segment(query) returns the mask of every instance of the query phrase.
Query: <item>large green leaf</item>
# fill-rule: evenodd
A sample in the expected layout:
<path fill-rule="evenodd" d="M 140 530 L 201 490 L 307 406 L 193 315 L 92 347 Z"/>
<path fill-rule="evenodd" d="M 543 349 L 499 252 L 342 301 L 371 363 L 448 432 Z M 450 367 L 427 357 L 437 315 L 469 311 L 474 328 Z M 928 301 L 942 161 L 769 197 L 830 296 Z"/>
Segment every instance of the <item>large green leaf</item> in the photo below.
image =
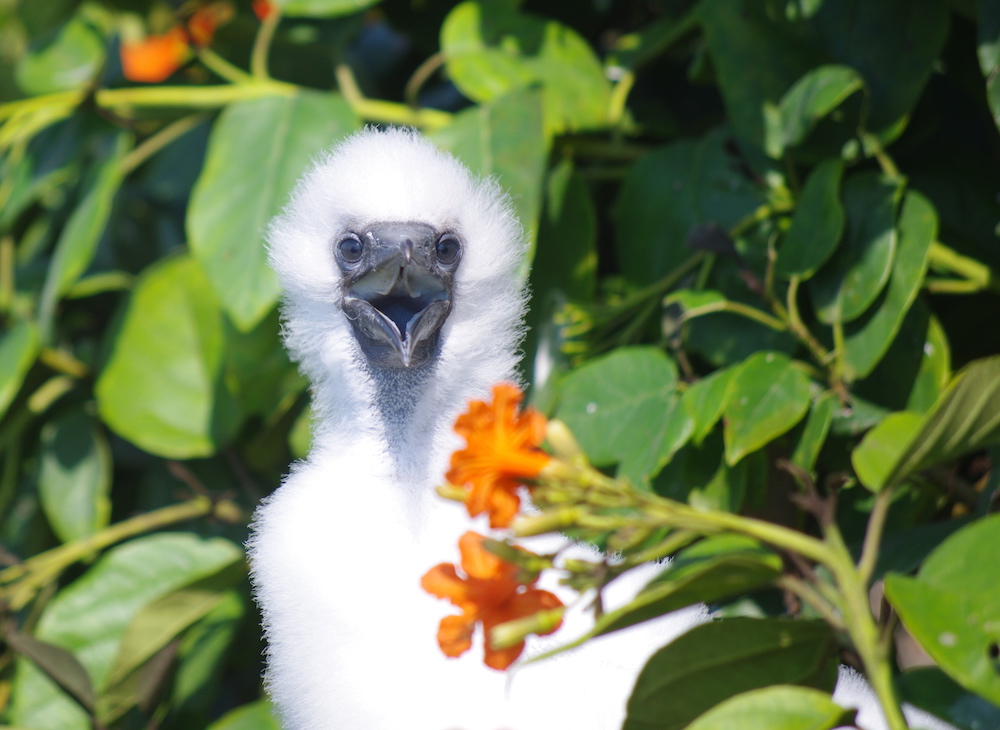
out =
<path fill-rule="evenodd" d="M 786 278 L 796 274 L 807 279 L 832 255 L 844 232 L 845 214 L 840 199 L 840 188 L 844 165 L 840 160 L 834 159 L 822 162 L 810 175 L 803 188 L 789 229 L 780 248 L 776 264 L 776 273 Z"/>
<path fill-rule="evenodd" d="M 967 730 L 989 730 L 1000 727 L 1000 705 L 989 702 L 964 690 L 937 667 L 922 667 L 901 674 L 897 682 L 902 700 L 914 705 L 950 722 L 957 727 Z"/>
<path fill-rule="evenodd" d="M 142 607 L 160 597 L 241 561 L 244 555 L 240 546 L 222 538 L 204 539 L 187 533 L 162 533 L 133 540 L 109 551 L 81 577 L 57 594 L 45 608 L 35 631 L 36 638 L 72 651 L 86 669 L 100 693 L 103 689 L 121 645 L 125 629 Z M 18 660 L 8 718 L 13 725 L 38 730 L 88 730 L 93 726 L 81 708 L 27 660 Z"/>
<path fill-rule="evenodd" d="M 744 693 L 725 701 L 698 718 L 688 726 L 688 730 L 730 730 L 735 727 L 774 730 L 826 730 L 849 723 L 855 711 L 846 710 L 833 701 L 830 694 L 813 689 L 790 686 L 772 686 Z"/>
<path fill-rule="evenodd" d="M 110 216 L 114 199 L 123 179 L 122 159 L 132 146 L 131 135 L 121 133 L 103 140 L 101 156 L 85 178 L 83 194 L 60 233 L 40 297 L 39 316 L 44 340 L 50 337 L 57 302 L 90 266 Z"/>
<path fill-rule="evenodd" d="M 687 414 L 692 420 L 693 424 L 691 440 L 695 445 L 700 445 L 721 417 L 726 403 L 730 383 L 738 370 L 737 366 L 717 370 L 689 386 L 683 395 L 682 400 Z"/>
<path fill-rule="evenodd" d="M 604 124 L 608 109 L 611 87 L 591 46 L 572 29 L 555 21 L 520 12 L 512 2 L 462 2 L 450 12 L 441 28 L 441 47 L 449 76 L 466 96 L 477 102 L 492 102 L 512 91 L 538 85 L 544 93 L 545 129 L 550 134 L 600 127 Z"/>
<path fill-rule="evenodd" d="M 889 348 L 902 325 L 905 316 L 917 296 L 926 271 L 931 244 L 937 237 L 937 218 L 933 207 L 921 194 L 911 191 L 904 197 L 897 225 L 898 237 L 898 248 L 894 258 L 888 285 L 874 306 L 857 319 L 847 323 L 844 328 L 844 351 L 845 375 L 849 378 L 860 378 L 869 374 Z"/>
<path fill-rule="evenodd" d="M 687 727 L 690 722 L 722 701 L 739 693 L 776 684 L 794 684 L 832 691 L 836 678 L 836 640 L 830 628 L 822 621 L 797 621 L 781 619 L 728 618 L 698 626 L 655 653 L 641 672 L 627 706 L 628 714 L 622 730 L 673 730 Z M 736 727 L 772 727 L 768 725 L 740 725 Z"/>
<path fill-rule="evenodd" d="M 788 148 L 799 144 L 819 120 L 832 112 L 851 95 L 864 88 L 864 81 L 856 71 L 850 67 L 834 65 L 824 65 L 812 69 L 796 82 L 782 98 L 778 105 L 765 107 L 765 148 L 768 154 L 777 158 Z"/>
<path fill-rule="evenodd" d="M 188 458 L 211 454 L 231 427 L 227 392 L 221 382 L 224 340 L 222 314 L 198 262 L 186 255 L 157 263 L 146 272 L 135 287 L 109 359 L 95 386 L 101 418 L 118 434 L 149 452 L 172 458 Z"/>
<path fill-rule="evenodd" d="M 726 460 L 729 465 L 734 465 L 748 453 L 755 451 L 796 425 L 808 411 L 810 403 L 810 379 L 784 354 L 772 352 L 761 352 L 747 359 L 731 381 L 724 412 L 725 423 L 724 429 Z"/>
<path fill-rule="evenodd" d="M 211 282 L 224 309 L 240 329 L 249 330 L 262 319 L 275 304 L 280 292 L 276 277 L 267 265 L 263 239 L 268 223 L 287 202 L 295 183 L 318 153 L 357 127 L 359 123 L 347 103 L 337 94 L 303 90 L 289 96 L 274 96 L 229 104 L 214 125 L 203 170 L 193 190 L 187 216 L 188 242 Z"/>
<path fill-rule="evenodd" d="M 958 374 L 952 384 L 925 418 L 918 432 L 908 443 L 884 478 L 885 486 L 895 486 L 919 470 L 938 464 L 947 463 L 960 456 L 1000 441 L 1000 355 L 975 361 Z"/>
<path fill-rule="evenodd" d="M 716 128 L 698 140 L 681 140 L 646 155 L 630 169 L 622 188 L 616 212 L 616 233 L 618 245 L 618 260 L 622 273 L 638 285 L 660 280 L 694 253 L 685 243 L 695 226 L 713 224 L 728 229 L 754 211 L 763 200 L 752 182 L 740 173 L 725 149 L 728 131 Z"/>
<path fill-rule="evenodd" d="M 0 338 L 0 419 L 20 389 L 25 375 L 35 361 L 39 348 L 39 339 L 37 327 L 29 321 L 18 321 Z"/>
<path fill-rule="evenodd" d="M 864 173 L 848 177 L 843 186 L 843 199 L 847 217 L 847 230 L 843 241 L 832 258 L 823 266 L 809 282 L 809 290 L 819 318 L 825 323 L 848 322 L 860 316 L 876 299 L 889 278 L 897 246 L 897 236 L 895 227 L 896 205 L 902 190 L 897 184 L 883 179 L 875 173 Z"/>
<path fill-rule="evenodd" d="M 972 523 L 952 535 L 930 554 L 915 578 L 896 574 L 888 574 L 885 581 L 886 595 L 910 632 L 941 668 L 961 685 L 995 703 L 1000 703 L 1000 571 L 994 558 L 1000 541 L 1000 515 L 992 515 Z"/>
<path fill-rule="evenodd" d="M 434 132 L 430 137 L 437 145 L 455 155 L 476 174 L 485 177 L 495 177 L 511 196 L 517 215 L 534 242 L 537 233 L 548 144 L 543 128 L 541 97 L 536 89 L 517 90 L 494 103 L 470 108 L 459 113 L 451 124 Z"/>
<path fill-rule="evenodd" d="M 677 377 L 676 365 L 660 349 L 649 347 L 619 348 L 606 356 L 591 361 L 570 374 L 564 382 L 556 417 L 567 423 L 592 462 L 599 465 L 619 464 L 619 474 L 639 484 L 655 472 L 690 436 L 691 422 L 679 406 L 679 399 L 675 392 Z"/>
<path fill-rule="evenodd" d="M 48 521 L 54 533 L 64 542 L 90 535 L 107 525 L 110 517 L 111 455 L 105 436 L 94 419 L 82 411 L 76 411 L 58 420 L 47 423 L 41 433 L 41 466 L 38 479 L 39 496 Z"/>

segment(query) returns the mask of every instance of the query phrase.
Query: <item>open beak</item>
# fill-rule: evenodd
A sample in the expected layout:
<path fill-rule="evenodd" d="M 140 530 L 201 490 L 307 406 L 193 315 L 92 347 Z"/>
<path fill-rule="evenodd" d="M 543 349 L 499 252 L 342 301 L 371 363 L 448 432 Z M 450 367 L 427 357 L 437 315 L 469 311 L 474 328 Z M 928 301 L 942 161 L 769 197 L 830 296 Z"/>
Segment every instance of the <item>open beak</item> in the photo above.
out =
<path fill-rule="evenodd" d="M 382 225 L 365 234 L 370 253 L 364 267 L 355 272 L 345 283 L 343 309 L 356 329 L 362 346 L 369 358 L 383 366 L 398 369 L 422 364 L 429 358 L 435 347 L 438 333 L 451 309 L 451 278 L 437 272 L 429 253 L 433 246 L 433 233 L 415 224 Z"/>

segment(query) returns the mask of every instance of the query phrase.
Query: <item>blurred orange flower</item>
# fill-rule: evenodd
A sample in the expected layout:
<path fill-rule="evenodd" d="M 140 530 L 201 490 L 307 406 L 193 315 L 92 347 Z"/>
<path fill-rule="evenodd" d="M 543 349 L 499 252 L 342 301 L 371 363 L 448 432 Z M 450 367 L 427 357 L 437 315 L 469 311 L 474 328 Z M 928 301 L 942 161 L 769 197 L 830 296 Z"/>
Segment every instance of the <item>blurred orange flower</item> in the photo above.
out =
<path fill-rule="evenodd" d="M 448 482 L 468 489 L 466 504 L 470 516 L 488 513 L 491 528 L 508 527 L 521 505 L 518 490 L 526 480 L 535 479 L 552 458 L 538 448 L 545 436 L 546 418 L 532 408 L 519 410 L 523 395 L 515 385 L 503 383 L 493 387 L 493 402 L 471 401 L 467 412 L 458 417 L 454 430 L 466 439 L 467 446 L 452 455 L 450 468 L 446 475 Z"/>
<path fill-rule="evenodd" d="M 269 0 L 252 0 L 252 8 L 258 19 L 262 22 L 266 20 L 275 12 L 276 8 L 275 4 Z"/>
<path fill-rule="evenodd" d="M 165 80 L 191 58 L 187 33 L 182 27 L 176 26 L 164 34 L 147 36 L 144 40 L 136 42 L 123 41 L 120 47 L 120 57 L 124 76 L 131 81 L 155 83 Z"/>
<path fill-rule="evenodd" d="M 469 531 L 459 539 L 460 566 L 466 577 L 460 576 L 455 565 L 445 563 L 435 566 L 422 577 L 421 585 L 424 590 L 439 598 L 447 599 L 463 612 L 459 615 L 447 616 L 440 622 L 437 639 L 444 654 L 449 657 L 458 657 L 470 648 L 476 624 L 481 622 L 485 636 L 498 624 L 533 615 L 541 611 L 563 607 L 562 602 L 552 593 L 532 587 L 535 577 L 525 582 L 519 577 L 520 567 L 499 558 L 484 547 L 485 536 Z M 504 649 L 494 649 L 486 640 L 484 663 L 494 669 L 503 670 L 510 666 L 523 651 L 524 642 Z M 559 627 L 558 623 L 543 633 L 550 634 Z"/>
<path fill-rule="evenodd" d="M 141 41 L 123 41 L 120 47 L 120 57 L 124 76 L 131 81 L 154 83 L 164 81 L 188 61 L 192 56 L 190 45 L 207 46 L 212 42 L 217 28 L 229 20 L 234 12 L 230 2 L 217 2 L 198 7 L 185 23 L 176 25 L 165 33 L 149 35 Z"/>

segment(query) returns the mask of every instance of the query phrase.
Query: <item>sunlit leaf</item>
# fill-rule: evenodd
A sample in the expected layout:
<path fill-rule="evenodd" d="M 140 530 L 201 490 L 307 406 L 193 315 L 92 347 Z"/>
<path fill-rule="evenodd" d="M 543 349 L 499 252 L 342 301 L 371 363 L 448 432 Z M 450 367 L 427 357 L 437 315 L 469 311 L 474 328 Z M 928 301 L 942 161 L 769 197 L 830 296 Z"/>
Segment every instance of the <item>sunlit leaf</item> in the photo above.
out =
<path fill-rule="evenodd" d="M 846 710 L 834 702 L 829 694 L 808 688 L 787 686 L 773 686 L 747 692 L 727 700 L 698 718 L 688 726 L 688 730 L 728 730 L 733 727 L 764 728 L 771 730 L 826 730 L 849 723 L 854 710 Z"/>
<path fill-rule="evenodd" d="M 922 566 L 916 578 L 895 574 L 886 575 L 885 594 L 910 632 L 943 670 L 964 687 L 995 703 L 1000 703 L 1000 583 L 996 561 L 990 559 L 1000 541 L 1000 515 L 992 515 L 976 521 L 953 534 L 932 552 Z"/>
<path fill-rule="evenodd" d="M 691 441 L 699 446 L 721 417 L 725 405 L 730 382 L 739 369 L 731 367 L 718 370 L 692 384 L 683 394 L 683 402 L 686 412 L 693 422 Z"/>
<path fill-rule="evenodd" d="M 766 107 L 765 148 L 772 157 L 780 157 L 785 150 L 800 143 L 819 120 L 829 114 L 851 95 L 864 88 L 864 81 L 854 69 L 846 66 L 824 65 L 812 69 L 796 82 L 784 95 L 776 107 Z"/>
<path fill-rule="evenodd" d="M 463 2 L 448 14 L 441 29 L 441 48 L 450 77 L 467 97 L 481 103 L 490 103 L 512 91 L 538 85 L 544 94 L 545 126 L 548 134 L 553 134 L 597 127 L 605 123 L 611 87 L 591 46 L 572 29 L 558 22 L 522 12 L 509 2 Z"/>
<path fill-rule="evenodd" d="M 690 722 L 724 700 L 740 693 L 774 684 L 794 684 L 832 690 L 836 677 L 836 640 L 830 628 L 823 622 L 780 619 L 729 618 L 703 624 L 682 635 L 653 655 L 640 674 L 628 703 L 628 714 L 622 730 L 673 730 L 687 727 Z M 736 727 L 773 727 L 765 722 L 761 725 L 738 723 Z"/>
<path fill-rule="evenodd" d="M 937 667 L 922 667 L 907 671 L 899 675 L 897 682 L 902 700 L 950 722 L 958 727 L 970 730 L 989 730 L 1000 726 L 1000 706 L 966 691 L 952 680 Z"/>
<path fill-rule="evenodd" d="M 677 378 L 676 365 L 658 348 L 620 348 L 609 355 L 591 361 L 570 374 L 564 382 L 556 417 L 566 422 L 591 460 L 598 465 L 620 464 L 619 473 L 638 483 L 653 474 L 690 435 L 691 422 L 679 407 L 675 390 Z"/>
<path fill-rule="evenodd" d="M 211 454 L 230 426 L 225 420 L 228 397 L 221 384 L 224 339 L 222 317 L 213 293 L 197 261 L 186 255 L 158 263 L 144 274 L 136 286 L 108 361 L 97 382 L 95 390 L 102 419 L 116 432 L 147 451 L 172 458 L 187 458 Z"/>
<path fill-rule="evenodd" d="M 259 700 L 234 709 L 209 726 L 207 730 L 280 730 L 280 726 L 269 703 L 265 700 Z"/>
<path fill-rule="evenodd" d="M 274 0 L 281 8 L 284 15 L 292 17 L 327 18 L 353 14 L 378 3 L 380 0 Z"/>
<path fill-rule="evenodd" d="M 813 471 L 817 459 L 831 427 L 835 410 L 838 406 L 837 398 L 831 393 L 827 392 L 812 404 L 803 428 L 789 461 L 809 472 Z"/>
<path fill-rule="evenodd" d="M 810 403 L 810 381 L 803 371 L 796 367 L 788 357 L 780 353 L 762 352 L 747 359 L 732 379 L 724 411 L 725 423 L 724 432 L 727 464 L 734 465 L 747 454 L 758 449 L 796 425 L 808 411 Z"/>
<path fill-rule="evenodd" d="M 886 480 L 901 451 L 911 440 L 921 426 L 923 420 L 920 414 L 906 411 L 890 414 L 867 433 L 861 443 L 852 451 L 851 462 L 862 484 L 873 492 L 878 492 L 885 486 Z"/>
<path fill-rule="evenodd" d="M 81 411 L 77 411 L 57 420 L 49 422 L 43 427 L 41 437 L 41 465 L 38 481 L 39 497 L 52 530 L 63 542 L 88 536 L 107 525 L 110 517 L 111 455 L 105 436 L 92 417 Z"/>
<path fill-rule="evenodd" d="M 15 71 L 17 82 L 23 91 L 31 95 L 38 95 L 83 88 L 92 82 L 100 70 L 105 57 L 105 42 L 97 28 L 81 14 L 77 14 L 49 36 L 36 39 L 18 62 Z"/>
<path fill-rule="evenodd" d="M 249 330 L 260 321 L 275 304 L 280 293 L 277 278 L 267 265 L 263 240 L 267 224 L 287 202 L 294 185 L 316 155 L 359 125 L 349 105 L 337 94 L 303 90 L 289 96 L 274 96 L 229 104 L 213 126 L 203 170 L 193 190 L 187 216 L 187 228 L 190 248 L 201 264 L 224 309 L 240 329 Z"/>

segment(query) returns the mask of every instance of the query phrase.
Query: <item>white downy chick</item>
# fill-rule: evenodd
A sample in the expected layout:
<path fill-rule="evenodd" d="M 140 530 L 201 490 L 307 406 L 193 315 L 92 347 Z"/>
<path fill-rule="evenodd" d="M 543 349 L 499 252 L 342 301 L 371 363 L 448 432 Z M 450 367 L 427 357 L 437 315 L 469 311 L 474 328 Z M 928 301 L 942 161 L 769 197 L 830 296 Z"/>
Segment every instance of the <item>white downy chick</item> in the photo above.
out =
<path fill-rule="evenodd" d="M 648 657 L 669 640 L 709 617 L 703 607 L 694 607 L 589 643 L 571 653 L 502 673 L 486 668 L 475 648 L 458 659 L 445 659 L 436 643 L 437 624 L 452 608 L 420 590 L 420 577 L 435 564 L 456 561 L 456 540 L 471 524 L 463 509 L 436 496 L 450 453 L 462 444 L 451 428 L 471 398 L 485 398 L 495 382 L 514 381 L 526 294 L 518 273 L 527 249 L 524 233 L 497 183 L 476 179 L 456 160 L 412 131 L 372 129 L 353 135 L 316 164 L 298 184 L 287 207 L 269 230 L 270 260 L 284 286 L 284 337 L 289 350 L 312 382 L 315 417 L 313 449 L 257 511 L 249 546 L 253 581 L 268 643 L 266 685 L 287 730 L 549 730 L 554 727 L 602 730 L 621 727 L 631 686 Z M 530 640 L 526 657 L 585 632 L 590 619 L 575 610 L 556 636 Z M 606 596 L 609 607 L 626 603 L 657 568 L 616 580 Z M 838 701 L 871 703 L 864 680 L 842 673 Z M 566 590 L 551 580 L 540 585 L 569 602 Z M 865 728 L 880 730 L 877 709 Z"/>

